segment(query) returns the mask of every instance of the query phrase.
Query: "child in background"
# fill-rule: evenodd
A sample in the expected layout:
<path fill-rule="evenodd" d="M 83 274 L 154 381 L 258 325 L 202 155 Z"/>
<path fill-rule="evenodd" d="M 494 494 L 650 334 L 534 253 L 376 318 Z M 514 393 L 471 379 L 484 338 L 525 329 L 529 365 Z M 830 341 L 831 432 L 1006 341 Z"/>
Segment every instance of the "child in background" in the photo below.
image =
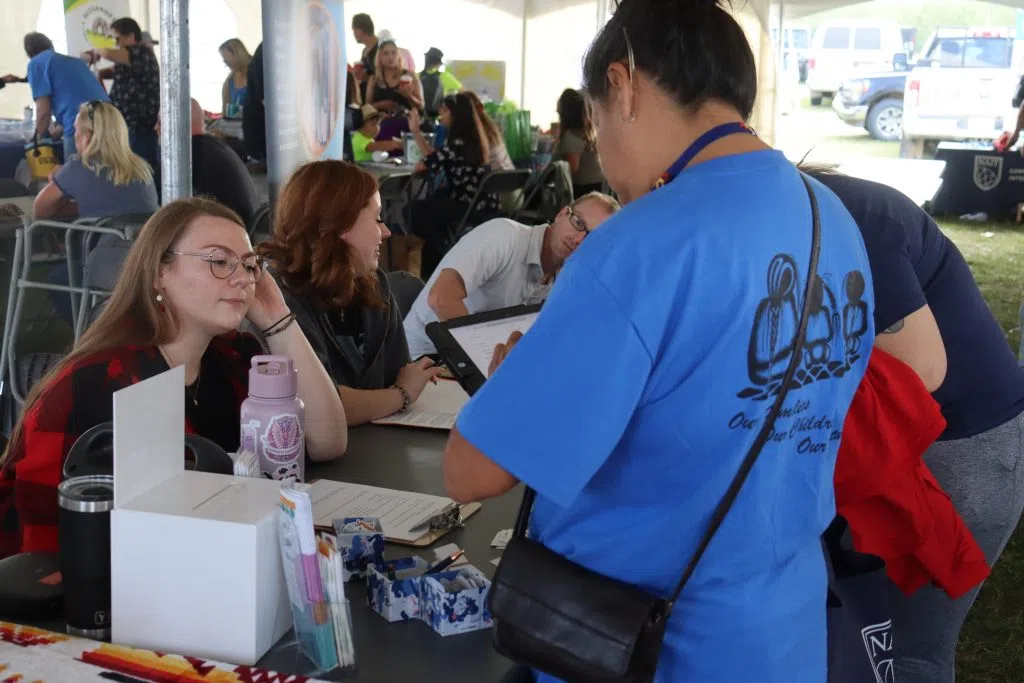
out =
<path fill-rule="evenodd" d="M 376 151 L 383 151 L 390 152 L 402 149 L 403 143 L 398 140 L 375 141 L 376 136 L 379 135 L 382 115 L 378 110 L 371 105 L 365 105 L 353 111 L 353 127 L 356 131 L 351 134 L 353 158 L 356 162 L 365 162 L 372 161 L 372 154 Z"/>

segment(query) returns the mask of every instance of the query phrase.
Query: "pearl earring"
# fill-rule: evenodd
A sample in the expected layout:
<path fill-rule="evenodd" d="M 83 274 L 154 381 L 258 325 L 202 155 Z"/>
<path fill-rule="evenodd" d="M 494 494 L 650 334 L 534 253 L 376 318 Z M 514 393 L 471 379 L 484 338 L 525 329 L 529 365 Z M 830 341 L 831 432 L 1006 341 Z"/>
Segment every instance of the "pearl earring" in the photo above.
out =
<path fill-rule="evenodd" d="M 163 297 L 162 294 L 158 293 L 156 296 L 156 300 L 158 303 L 163 301 Z"/>

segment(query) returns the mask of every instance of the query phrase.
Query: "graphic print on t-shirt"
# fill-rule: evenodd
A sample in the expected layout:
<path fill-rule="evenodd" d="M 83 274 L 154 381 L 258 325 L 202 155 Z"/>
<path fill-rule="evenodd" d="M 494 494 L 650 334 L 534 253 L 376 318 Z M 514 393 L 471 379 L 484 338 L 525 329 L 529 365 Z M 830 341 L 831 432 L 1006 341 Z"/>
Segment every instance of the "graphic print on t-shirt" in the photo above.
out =
<path fill-rule="evenodd" d="M 839 303 L 829 275 L 815 275 L 811 288 L 805 341 L 800 348 L 796 348 L 803 284 L 795 259 L 791 255 L 779 253 L 770 260 L 766 276 L 766 297 L 759 303 L 754 317 L 747 354 L 748 377 L 752 385 L 737 392 L 739 398 L 762 401 L 777 395 L 793 352 L 801 355 L 791 389 L 797 389 L 817 381 L 845 375 L 861 356 L 860 339 L 867 331 L 868 307 L 863 298 L 866 280 L 859 270 L 849 271 L 842 280 L 844 301 Z"/>

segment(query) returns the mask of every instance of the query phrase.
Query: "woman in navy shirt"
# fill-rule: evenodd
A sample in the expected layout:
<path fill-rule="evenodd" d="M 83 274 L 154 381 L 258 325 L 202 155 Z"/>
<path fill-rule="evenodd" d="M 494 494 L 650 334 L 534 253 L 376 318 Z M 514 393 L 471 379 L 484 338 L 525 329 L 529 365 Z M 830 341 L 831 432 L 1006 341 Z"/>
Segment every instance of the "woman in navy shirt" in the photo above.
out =
<path fill-rule="evenodd" d="M 866 245 L 877 299 L 874 315 L 878 346 L 914 368 L 941 407 L 948 428 L 925 454 L 925 462 L 949 495 L 991 563 L 995 563 L 1015 529 L 1024 506 L 1024 467 L 1019 466 L 1024 445 L 1024 375 L 1001 329 L 984 300 L 961 253 L 923 210 L 901 193 L 885 185 L 837 174 L 829 168 L 813 167 L 806 169 L 837 194 L 858 224 Z M 911 683 L 953 683 L 954 659 L 960 628 L 981 586 L 954 602 L 936 587 L 926 586 L 909 598 L 894 587 L 891 592 L 897 641 L 896 680 Z"/>

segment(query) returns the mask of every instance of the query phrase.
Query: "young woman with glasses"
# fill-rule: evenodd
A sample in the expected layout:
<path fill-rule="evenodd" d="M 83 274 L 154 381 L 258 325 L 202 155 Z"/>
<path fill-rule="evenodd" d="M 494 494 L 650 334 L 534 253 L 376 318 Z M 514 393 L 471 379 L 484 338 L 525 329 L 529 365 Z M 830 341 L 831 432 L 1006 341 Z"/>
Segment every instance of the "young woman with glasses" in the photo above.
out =
<path fill-rule="evenodd" d="M 337 392 L 286 305 L 280 289 L 254 252 L 243 224 L 234 212 L 210 200 L 191 198 L 167 204 L 146 223 L 130 250 L 115 289 L 98 319 L 86 331 L 70 353 L 32 389 L 0 463 L 4 479 L 53 487 L 52 507 L 55 511 L 64 460 L 80 435 L 98 424 L 112 420 L 112 395 L 116 391 L 180 365 L 185 365 L 185 431 L 209 438 L 230 453 L 239 449 L 239 406 L 246 397 L 250 359 L 264 351 L 254 336 L 236 332 L 245 319 L 264 332 L 270 353 L 292 357 L 299 374 L 299 397 L 305 402 L 305 434 L 307 454 L 314 461 L 340 457 L 348 446 L 345 414 Z"/>

